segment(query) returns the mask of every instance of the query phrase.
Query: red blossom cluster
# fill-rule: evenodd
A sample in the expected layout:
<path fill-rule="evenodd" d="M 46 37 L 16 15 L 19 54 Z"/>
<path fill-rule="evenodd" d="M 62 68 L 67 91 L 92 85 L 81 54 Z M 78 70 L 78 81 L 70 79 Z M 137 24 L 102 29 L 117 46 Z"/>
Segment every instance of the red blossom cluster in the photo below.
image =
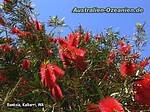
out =
<path fill-rule="evenodd" d="M 62 92 L 59 86 L 56 82 L 56 78 L 57 78 L 61 79 L 64 75 L 64 71 L 57 66 L 53 64 L 47 63 L 49 64 L 42 64 L 41 67 L 40 71 L 42 84 L 47 88 L 52 90 L 52 94 L 55 99 L 58 100 L 62 99 L 63 97 Z"/>
<path fill-rule="evenodd" d="M 121 64 L 120 71 L 122 76 L 130 76 L 135 74 L 137 66 L 136 65 L 134 62 L 129 62 L 125 61 Z"/>
<path fill-rule="evenodd" d="M 144 75 L 142 80 L 134 82 L 135 85 L 136 83 L 136 86 L 134 88 L 135 96 L 135 100 L 143 104 L 143 105 L 150 106 L 150 94 L 149 96 L 150 88 L 150 75 Z M 142 67 L 142 69 L 149 64 L 148 60 L 149 60 L 148 58 L 138 63 L 136 63 L 133 61 L 126 61 L 126 60 L 122 63 L 120 68 L 120 72 L 122 76 L 128 76 L 135 75 L 136 72 L 138 67 L 141 69 Z M 121 40 L 120 45 L 120 51 L 122 55 L 126 56 L 130 53 L 131 49 L 130 45 L 125 46 L 123 42 Z M 134 60 L 139 57 L 136 54 L 136 57 L 132 55 L 132 60 Z"/>
<path fill-rule="evenodd" d="M 143 68 L 150 64 L 148 61 L 149 60 L 143 60 L 145 61 L 141 61 L 139 64 L 139 67 L 142 68 Z"/>
<path fill-rule="evenodd" d="M 31 22 L 26 22 L 26 25 L 29 30 L 30 28 L 31 30 L 32 26 L 34 26 L 35 29 L 39 31 L 42 31 L 43 29 L 42 24 L 37 20 L 33 20 L 35 19 L 31 18 Z M 30 31 L 21 31 L 20 29 L 15 26 L 12 28 L 12 33 L 15 34 L 16 34 L 20 37 L 25 38 L 26 37 L 31 36 L 32 32 L 32 30 Z M 32 24 L 33 24 L 33 25 L 32 25 Z"/>
<path fill-rule="evenodd" d="M 40 23 L 41 22 L 36 19 L 30 18 L 32 19 L 28 22 L 25 21 L 26 26 L 27 28 L 32 30 L 32 26 L 35 30 L 39 31 L 42 31 L 43 29 L 43 25 Z"/>
<path fill-rule="evenodd" d="M 64 65 L 64 69 L 65 68 L 70 64 L 73 62 L 75 62 L 76 67 L 82 70 L 85 69 L 86 65 L 84 61 L 85 56 L 86 52 L 83 48 L 78 48 L 79 42 L 81 41 L 82 37 L 80 33 L 72 33 L 68 35 L 68 41 L 62 38 L 59 38 L 55 40 L 60 44 L 59 53 L 60 57 Z M 59 86 L 56 82 L 56 77 L 61 78 L 63 77 L 64 73 L 64 71 L 55 65 L 53 64 L 47 63 L 49 64 L 43 64 L 42 63 L 40 72 L 41 74 L 41 80 L 44 86 L 52 90 L 52 94 L 55 98 L 55 99 L 59 100 L 63 97 L 62 92 Z M 88 42 L 90 38 L 90 34 L 88 33 L 86 33 L 84 37 L 84 42 L 86 43 Z M 50 53 L 51 55 L 51 52 Z"/>
<path fill-rule="evenodd" d="M 126 56 L 123 58 L 125 58 L 123 61 L 123 62 L 120 67 L 120 72 L 122 76 L 130 76 L 135 74 L 137 67 L 136 63 L 133 62 L 135 61 L 129 61 L 131 60 L 127 61 L 126 58 L 127 54 L 128 56 L 131 51 L 131 46 L 129 44 L 125 46 L 123 41 L 121 41 L 119 42 L 120 46 L 120 50 L 119 48 L 120 52 L 120 54 L 124 56 Z"/>
<path fill-rule="evenodd" d="M 11 2 L 11 0 L 4 0 L 4 4 L 12 3 Z"/>
<path fill-rule="evenodd" d="M 59 45 L 60 43 L 59 54 L 64 65 L 64 69 L 65 68 L 70 64 L 73 62 L 75 62 L 76 67 L 80 69 L 81 70 L 85 70 L 86 66 L 86 62 L 85 64 L 84 60 L 86 52 L 87 51 L 83 48 L 78 48 L 79 42 L 81 41 L 82 37 L 80 33 L 72 33 L 68 35 L 68 41 L 65 40 L 61 38 L 58 39 Z M 90 38 L 90 34 L 88 33 L 86 33 L 84 37 L 84 42 L 86 43 L 88 42 Z"/>
<path fill-rule="evenodd" d="M 112 97 L 105 97 L 105 98 L 99 101 L 98 105 L 93 104 L 89 104 L 87 108 L 87 112 L 124 112 L 124 110 L 122 106 L 117 100 Z"/>
<path fill-rule="evenodd" d="M 105 36 L 99 35 L 95 36 L 95 39 L 91 39 L 92 35 L 88 32 L 82 32 L 78 31 L 68 34 L 67 39 L 63 38 L 55 38 L 51 37 L 45 32 L 44 27 L 41 22 L 36 19 L 31 18 L 28 20 L 25 19 L 19 23 L 26 27 L 13 26 L 9 26 L 11 30 L 10 35 L 15 34 L 20 37 L 16 46 L 11 43 L 11 39 L 8 38 L 9 34 L 0 44 L 0 57 L 2 64 L 6 69 L 10 67 L 11 71 L 15 70 L 19 77 L 23 77 L 24 76 L 19 74 L 20 70 L 23 72 L 32 74 L 34 71 L 40 74 L 40 80 L 43 86 L 51 92 L 54 99 L 61 101 L 63 97 L 63 91 L 69 94 L 73 91 L 74 87 L 78 92 L 73 95 L 69 97 L 76 98 L 81 97 L 79 102 L 90 102 L 90 97 L 87 101 L 83 101 L 85 96 L 92 96 L 97 92 L 96 94 L 104 96 L 104 98 L 99 101 L 98 104 L 89 104 L 87 107 L 87 112 L 124 112 L 126 108 L 123 108 L 120 102 L 125 101 L 121 99 L 122 101 L 116 99 L 120 93 L 128 94 L 133 101 L 132 103 L 136 101 L 145 106 L 150 106 L 150 75 L 142 72 L 149 63 L 150 58 L 145 59 L 142 61 L 138 61 L 139 57 L 139 53 L 132 54 L 132 48 L 130 44 L 125 45 L 125 41 L 116 39 L 117 47 L 112 45 L 111 49 L 111 42 L 105 41 Z M 69 70 L 73 72 L 76 71 L 79 77 L 72 77 L 70 82 L 66 80 L 64 82 L 63 81 L 64 74 L 68 72 Z M 108 89 L 109 84 L 115 89 L 117 89 L 112 92 L 116 92 L 115 96 L 110 95 L 111 89 L 110 87 L 110 91 L 103 90 L 99 94 L 99 87 L 103 89 Z M 4 84 L 7 80 L 7 76 L 0 71 L 0 84 Z M 3 27 L 7 27 L 4 17 L 0 15 L 0 23 Z M 29 80 L 20 80 L 20 86 L 29 84 Z M 4 5 L 11 5 L 12 1 L 10 0 L 4 0 Z M 66 105 L 70 108 L 74 107 L 76 108 L 75 104 L 71 104 L 66 101 Z M 134 92 L 134 101 L 132 98 L 133 94 L 127 91 L 123 92 L 124 88 Z M 63 83 L 63 87 L 71 86 L 66 92 L 62 87 L 61 83 Z M 99 45 L 104 43 L 104 48 L 100 49 Z M 33 90 L 30 90 L 20 94 L 21 96 Z M 142 79 L 137 81 L 136 79 L 138 76 L 143 77 Z M 67 71 L 65 71 L 59 67 L 63 63 L 63 68 Z M 38 69 L 31 70 L 32 67 L 38 67 Z M 126 82 L 130 82 L 130 86 L 126 86 Z M 81 92 L 83 90 L 84 90 L 89 94 L 85 94 Z M 96 89 L 89 92 L 89 88 Z M 109 47 L 105 50 L 105 44 Z M 61 64 L 58 66 L 55 64 L 59 62 Z M 31 78 L 37 78 L 34 74 Z M 113 71 L 109 70 L 111 66 Z M 113 47 L 120 49 L 112 49 Z M 92 49 L 92 53 L 88 51 Z M 79 87 L 80 87 L 81 91 L 78 91 Z M 16 69 L 11 69 L 13 66 Z M 87 62 L 93 62 L 90 64 Z M 115 88 L 117 84 L 118 88 Z M 80 96 L 80 93 L 84 94 Z M 81 75 L 83 77 L 81 80 Z M 64 77 L 67 79 L 69 77 Z M 10 64 L 11 66 L 7 66 Z M 69 98 L 66 100 L 70 100 Z M 91 101 L 95 101 L 95 99 Z M 26 52 L 31 51 L 28 53 Z M 99 63 L 99 65 L 96 64 Z"/>
<path fill-rule="evenodd" d="M 143 79 L 135 82 L 133 83 L 137 85 L 134 87 L 134 91 L 136 92 L 135 95 L 135 100 L 143 104 L 143 105 L 150 106 L 150 93 L 149 95 L 150 91 L 150 74 L 148 75 L 143 76 Z"/>
<path fill-rule="evenodd" d="M 117 52 L 113 51 L 115 52 L 111 52 L 108 54 L 108 58 L 107 62 L 108 64 L 112 64 L 117 54 Z"/>
<path fill-rule="evenodd" d="M 3 44 L 0 44 L 0 50 L 1 50 L 5 53 L 7 53 L 11 51 L 11 46 L 7 43 Z"/>
<path fill-rule="evenodd" d="M 130 54 L 131 50 L 131 46 L 129 44 L 126 46 L 125 46 L 123 41 L 120 41 L 120 52 L 122 56 L 123 54 L 124 58 L 123 62 L 120 67 L 120 72 L 122 76 L 130 76 L 135 75 L 136 72 L 138 67 L 141 68 L 143 68 L 149 64 L 148 59 L 144 59 L 146 60 L 139 62 L 141 63 L 135 63 L 134 60 L 135 60 L 139 57 L 138 54 Z M 127 56 L 130 55 L 132 56 L 130 57 L 131 59 L 127 61 Z M 111 62 L 113 59 L 112 57 L 112 59 Z"/>
<path fill-rule="evenodd" d="M 125 56 L 129 54 L 131 50 L 131 46 L 128 44 L 129 45 L 124 45 L 124 42 L 122 41 L 120 41 L 120 53 Z"/>
<path fill-rule="evenodd" d="M 43 30 L 42 25 L 38 20 L 33 20 L 33 23 L 36 29 L 37 30 L 42 31 Z"/>
<path fill-rule="evenodd" d="M 19 35 L 18 36 L 23 38 L 31 35 L 31 32 L 24 31 L 24 32 L 19 29 L 15 26 L 12 28 L 12 33 L 15 34 Z"/>
<path fill-rule="evenodd" d="M 30 60 L 28 59 L 23 59 L 22 62 L 21 66 L 23 67 L 21 68 L 28 69 L 30 66 Z"/>
<path fill-rule="evenodd" d="M 26 85 L 30 82 L 28 80 L 22 79 L 19 84 L 19 85 L 24 86 L 22 85 Z"/>
<path fill-rule="evenodd" d="M 5 83 L 7 80 L 6 75 L 2 74 L 0 70 L 0 84 Z"/>

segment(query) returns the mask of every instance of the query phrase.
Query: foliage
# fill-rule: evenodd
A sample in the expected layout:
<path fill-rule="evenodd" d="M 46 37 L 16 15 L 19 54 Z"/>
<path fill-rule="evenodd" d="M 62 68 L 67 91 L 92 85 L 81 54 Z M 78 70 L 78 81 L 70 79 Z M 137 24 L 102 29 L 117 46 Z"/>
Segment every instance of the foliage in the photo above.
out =
<path fill-rule="evenodd" d="M 121 38 L 118 32 L 113 31 L 112 28 L 108 28 L 106 32 L 102 32 L 97 35 L 93 35 L 92 32 L 86 32 L 80 25 L 78 29 L 73 31 L 64 38 L 55 36 L 54 29 L 57 27 L 61 27 L 65 26 L 64 18 L 60 19 L 57 17 L 51 17 L 48 23 L 48 27 L 52 27 L 52 31 L 48 35 L 45 25 L 36 19 L 36 15 L 34 15 L 34 8 L 32 8 L 31 1 L 27 0 L 4 0 L 2 7 L 2 12 L 0 15 L 0 57 L 0 102 L 2 111 L 11 112 L 25 112 L 30 110 L 37 112 L 71 112 L 98 111 L 106 112 L 102 109 L 107 109 L 105 104 L 110 102 L 109 107 L 109 111 L 116 111 L 120 108 L 128 112 L 136 112 L 150 110 L 150 95 L 147 94 L 150 92 L 149 71 L 145 68 L 149 63 L 150 56 L 141 60 L 140 49 L 145 42 L 146 36 L 143 24 L 136 24 L 137 31 L 135 34 L 136 39 L 135 41 L 136 45 L 131 45 L 125 37 Z M 45 107 L 39 108 L 10 108 L 6 106 L 8 102 L 19 103 L 27 102 L 30 103 L 43 103 Z M 138 48 L 138 52 L 135 52 L 134 47 Z"/>

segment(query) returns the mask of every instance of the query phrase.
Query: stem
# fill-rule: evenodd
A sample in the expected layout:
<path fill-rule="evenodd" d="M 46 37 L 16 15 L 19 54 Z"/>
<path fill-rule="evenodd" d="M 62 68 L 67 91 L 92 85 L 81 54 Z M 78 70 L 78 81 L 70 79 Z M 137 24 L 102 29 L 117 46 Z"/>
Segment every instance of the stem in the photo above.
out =
<path fill-rule="evenodd" d="M 50 37 L 51 35 L 51 34 L 57 27 L 56 25 L 55 28 L 54 26 L 50 32 Z"/>
<path fill-rule="evenodd" d="M 92 61 L 89 66 L 82 74 L 80 78 L 81 80 L 85 74 L 92 66 Z"/>
<path fill-rule="evenodd" d="M 22 79 L 22 76 L 18 81 L 15 86 L 10 92 L 8 91 L 2 105 L 2 109 L 3 107 L 7 102 L 13 95 L 17 88 L 19 84 Z"/>

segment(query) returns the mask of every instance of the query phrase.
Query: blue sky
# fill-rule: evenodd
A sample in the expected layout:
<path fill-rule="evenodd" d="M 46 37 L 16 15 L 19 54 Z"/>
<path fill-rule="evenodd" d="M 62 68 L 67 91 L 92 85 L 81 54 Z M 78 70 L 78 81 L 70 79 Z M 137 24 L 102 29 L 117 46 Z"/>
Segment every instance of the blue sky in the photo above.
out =
<path fill-rule="evenodd" d="M 76 28 L 79 24 L 82 24 L 85 29 L 88 30 L 92 30 L 95 34 L 105 30 L 103 29 L 111 26 L 115 29 L 114 30 L 120 31 L 122 36 L 126 35 L 130 35 L 132 38 L 134 31 L 135 33 L 135 25 L 138 21 L 142 23 L 146 22 L 146 26 L 145 27 L 147 34 L 148 42 L 149 40 L 148 45 L 145 49 L 144 55 L 149 56 L 150 54 L 150 37 L 149 39 L 150 33 L 150 6 L 149 8 L 150 1 L 148 0 L 33 0 L 33 2 L 35 6 L 40 14 L 38 18 L 40 20 L 46 23 L 49 18 L 49 16 L 54 16 L 58 15 L 60 17 L 65 17 L 65 21 L 67 25 L 69 25 L 72 29 Z M 109 7 L 113 7 L 117 8 L 122 7 L 136 8 L 139 7 L 144 8 L 144 12 L 142 13 L 120 13 L 122 14 L 115 13 L 91 13 L 93 14 L 85 13 L 81 13 L 77 14 L 71 12 L 74 7 L 98 7 L 102 8 Z M 65 29 L 64 30 L 65 34 L 69 33 L 70 31 L 71 30 Z"/>
<path fill-rule="evenodd" d="M 138 21 L 142 23 L 146 22 L 146 24 L 145 28 L 147 33 L 148 39 L 148 45 L 145 49 L 144 55 L 148 56 L 149 54 L 150 56 L 150 37 L 149 39 L 150 33 L 150 5 L 149 7 L 150 1 L 148 0 L 32 0 L 35 7 L 39 13 L 38 19 L 42 22 L 47 22 L 49 18 L 49 16 L 54 16 L 58 15 L 60 17 L 65 17 L 65 21 L 67 25 L 69 25 L 72 29 L 76 28 L 79 24 L 82 24 L 84 28 L 88 31 L 93 31 L 94 34 L 99 33 L 105 29 L 103 28 L 107 28 L 111 26 L 115 29 L 114 30 L 120 31 L 122 36 L 126 35 L 130 35 L 132 38 L 135 31 L 135 25 Z M 144 8 L 144 12 L 142 13 L 96 13 L 90 13 L 92 14 L 86 13 L 81 13 L 77 14 L 71 12 L 74 7 L 97 7 L 102 8 L 109 7 L 122 8 L 124 7 L 135 8 L 139 7 Z M 65 28 L 62 34 L 63 35 L 64 35 L 70 32 L 70 30 L 66 28 Z"/>
<path fill-rule="evenodd" d="M 119 30 L 123 33 L 127 34 L 131 34 L 135 31 L 134 27 L 137 22 L 142 22 L 142 24 L 145 20 L 147 23 L 146 27 L 148 31 L 148 29 L 150 26 L 150 15 L 149 11 L 150 9 L 148 5 L 149 3 L 150 5 L 150 1 L 146 0 L 93 0 L 57 0 L 53 1 L 49 0 L 44 0 L 44 2 L 41 0 L 33 0 L 34 4 L 35 4 L 37 9 L 40 14 L 39 19 L 45 21 L 47 21 L 49 17 L 49 16 L 53 16 L 57 15 L 60 17 L 65 17 L 66 24 L 69 24 L 72 28 L 76 27 L 81 23 L 84 27 L 88 29 L 92 29 L 95 33 L 102 31 L 105 28 L 111 26 L 118 29 Z M 80 14 L 71 13 L 72 9 L 77 6 L 78 7 L 123 7 L 134 7 L 132 8 L 141 7 L 145 9 L 144 13 L 128 13 L 130 14 L 124 13 L 120 14 L 116 13 L 112 13 L 108 14 L 104 13 L 103 14 L 99 13 L 95 14 L 84 13 Z"/>

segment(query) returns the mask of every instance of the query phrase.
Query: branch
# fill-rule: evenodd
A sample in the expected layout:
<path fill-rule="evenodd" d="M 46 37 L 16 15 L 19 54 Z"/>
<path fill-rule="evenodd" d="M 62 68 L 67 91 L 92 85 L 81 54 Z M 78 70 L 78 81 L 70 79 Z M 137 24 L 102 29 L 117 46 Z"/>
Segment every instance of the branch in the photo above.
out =
<path fill-rule="evenodd" d="M 2 105 L 2 109 L 7 102 L 13 95 L 17 88 L 20 83 L 21 79 L 22 81 L 22 76 L 18 81 L 15 86 L 10 92 L 8 91 Z"/>

